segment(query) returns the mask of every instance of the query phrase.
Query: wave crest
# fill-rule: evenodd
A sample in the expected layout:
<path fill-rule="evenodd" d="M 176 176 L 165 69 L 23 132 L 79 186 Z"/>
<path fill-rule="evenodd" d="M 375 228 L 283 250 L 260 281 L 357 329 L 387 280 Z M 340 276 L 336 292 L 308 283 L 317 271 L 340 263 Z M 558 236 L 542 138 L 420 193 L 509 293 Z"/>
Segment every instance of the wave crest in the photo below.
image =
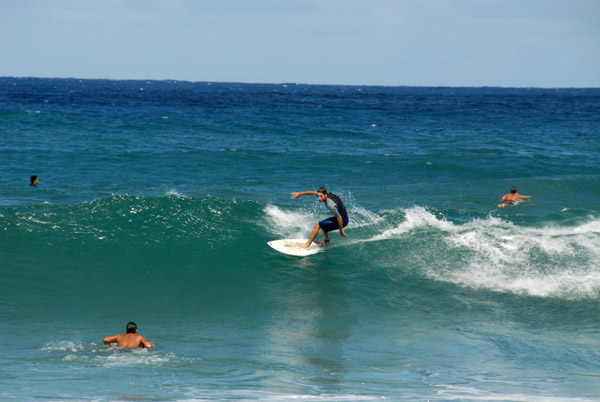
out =
<path fill-rule="evenodd" d="M 570 299 L 591 297 L 596 298 L 600 295 L 600 236 L 600 220 L 590 216 L 586 221 L 564 225 L 555 222 L 532 226 L 523 226 L 492 216 L 459 224 L 447 220 L 441 212 L 432 212 L 418 206 L 400 211 L 403 218 L 389 226 L 379 227 L 380 232 L 365 239 L 364 242 L 393 241 L 395 246 L 389 252 L 388 258 L 401 261 L 412 258 L 417 264 L 408 264 L 430 278 L 470 287 L 538 296 L 566 298 Z"/>

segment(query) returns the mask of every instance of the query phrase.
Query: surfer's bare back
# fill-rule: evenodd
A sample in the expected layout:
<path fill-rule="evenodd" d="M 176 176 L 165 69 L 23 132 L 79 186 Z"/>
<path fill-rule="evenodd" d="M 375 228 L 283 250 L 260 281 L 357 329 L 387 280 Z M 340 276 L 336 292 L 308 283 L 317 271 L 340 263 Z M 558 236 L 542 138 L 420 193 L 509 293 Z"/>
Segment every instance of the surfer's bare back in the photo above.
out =
<path fill-rule="evenodd" d="M 517 192 L 517 188 L 516 187 L 512 187 L 511 192 L 506 194 L 501 198 L 501 203 L 497 206 L 500 208 L 508 206 L 512 204 L 513 204 L 520 199 L 529 199 L 532 197 L 518 194 Z"/>
<path fill-rule="evenodd" d="M 126 333 L 109 336 L 104 338 L 104 344 L 109 346 L 112 343 L 117 343 L 117 346 L 121 347 L 130 348 L 135 348 L 139 347 L 148 348 L 152 348 L 153 346 L 152 342 L 146 339 L 143 335 L 137 334 L 137 325 L 133 322 L 129 322 L 126 327 Z"/>

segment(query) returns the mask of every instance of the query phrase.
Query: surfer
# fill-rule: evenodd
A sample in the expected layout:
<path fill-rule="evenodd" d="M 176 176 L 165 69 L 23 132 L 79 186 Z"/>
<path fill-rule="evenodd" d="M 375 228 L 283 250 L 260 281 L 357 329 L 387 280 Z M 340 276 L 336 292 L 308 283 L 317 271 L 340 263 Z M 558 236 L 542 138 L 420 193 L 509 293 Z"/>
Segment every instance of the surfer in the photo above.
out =
<path fill-rule="evenodd" d="M 32 175 L 30 178 L 30 186 L 37 186 L 38 182 L 39 184 L 38 176 L 36 175 Z"/>
<path fill-rule="evenodd" d="M 111 343 L 117 343 L 117 346 L 121 347 L 130 348 L 135 348 L 139 347 L 146 348 L 152 348 L 153 346 L 152 342 L 148 340 L 143 336 L 137 333 L 137 325 L 133 322 L 129 322 L 126 326 L 126 333 L 110 336 L 104 338 L 104 344 L 110 346 Z"/>
<path fill-rule="evenodd" d="M 349 222 L 348 214 L 344 205 L 339 197 L 332 193 L 328 193 L 325 187 L 320 187 L 317 191 L 291 192 L 291 198 L 294 199 L 304 195 L 316 195 L 320 203 L 325 202 L 326 207 L 335 215 L 322 221 L 316 222 L 313 230 L 309 239 L 306 243 L 302 243 L 298 242 L 297 245 L 305 249 L 308 249 L 318 234 L 320 229 L 322 231 L 324 239 L 324 243 L 326 246 L 329 242 L 328 232 L 339 229 L 341 237 L 347 237 L 343 229 Z"/>
<path fill-rule="evenodd" d="M 512 187 L 511 192 L 506 194 L 501 198 L 501 203 L 497 206 L 500 208 L 508 206 L 512 204 L 513 204 L 520 199 L 529 199 L 532 197 L 518 194 L 517 192 L 517 188 L 516 187 Z"/>

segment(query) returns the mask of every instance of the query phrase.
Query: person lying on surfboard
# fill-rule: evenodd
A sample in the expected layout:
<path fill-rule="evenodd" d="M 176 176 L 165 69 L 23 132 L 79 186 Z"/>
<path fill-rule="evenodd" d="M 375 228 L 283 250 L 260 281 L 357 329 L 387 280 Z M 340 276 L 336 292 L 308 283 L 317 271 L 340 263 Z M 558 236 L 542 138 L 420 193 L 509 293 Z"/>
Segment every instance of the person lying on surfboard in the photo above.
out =
<path fill-rule="evenodd" d="M 316 222 L 313 230 L 309 239 L 306 243 L 297 243 L 298 246 L 303 248 L 308 249 L 317 236 L 320 230 L 322 231 L 324 239 L 324 243 L 326 246 L 329 242 L 328 232 L 339 229 L 341 237 L 346 237 L 347 235 L 342 228 L 346 227 L 349 221 L 348 215 L 345 207 L 340 198 L 336 195 L 332 193 L 328 193 L 325 187 L 320 187 L 317 191 L 291 192 L 291 198 L 294 199 L 304 195 L 316 195 L 320 203 L 325 202 L 326 207 L 335 215 L 324 220 Z"/>
<path fill-rule="evenodd" d="M 516 187 L 512 187 L 511 192 L 506 194 L 501 198 L 501 203 L 497 206 L 500 208 L 508 206 L 512 204 L 513 204 L 520 199 L 530 199 L 531 197 L 532 196 L 527 196 L 521 195 L 517 193 L 517 189 Z"/>

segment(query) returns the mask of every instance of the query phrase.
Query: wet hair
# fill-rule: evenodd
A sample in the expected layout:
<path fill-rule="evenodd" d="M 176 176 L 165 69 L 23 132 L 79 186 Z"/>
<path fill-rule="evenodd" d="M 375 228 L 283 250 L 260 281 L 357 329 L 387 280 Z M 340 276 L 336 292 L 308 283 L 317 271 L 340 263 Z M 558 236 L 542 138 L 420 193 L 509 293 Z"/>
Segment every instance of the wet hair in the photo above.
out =
<path fill-rule="evenodd" d="M 32 175 L 30 178 L 30 183 L 33 184 L 38 177 L 37 175 Z"/>
<path fill-rule="evenodd" d="M 137 326 L 135 322 L 129 322 L 126 326 L 126 333 L 136 333 L 137 329 Z"/>
<path fill-rule="evenodd" d="M 325 187 L 323 186 L 321 186 L 317 191 L 317 193 L 326 194 L 327 194 L 327 191 Z"/>
<path fill-rule="evenodd" d="M 512 187 L 511 189 L 511 193 L 514 194 L 518 193 L 517 192 L 517 188 L 516 187 Z"/>

